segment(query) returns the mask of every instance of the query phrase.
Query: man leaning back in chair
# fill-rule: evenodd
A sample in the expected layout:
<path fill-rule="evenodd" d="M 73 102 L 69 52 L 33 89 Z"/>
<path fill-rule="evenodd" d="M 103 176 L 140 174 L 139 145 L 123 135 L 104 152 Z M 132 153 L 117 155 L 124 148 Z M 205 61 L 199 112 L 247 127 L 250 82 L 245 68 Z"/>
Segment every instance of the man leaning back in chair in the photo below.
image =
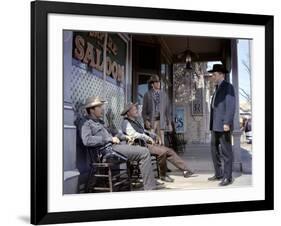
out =
<path fill-rule="evenodd" d="M 130 103 L 125 106 L 125 107 L 121 115 L 125 117 L 122 123 L 122 130 L 124 134 L 128 135 L 134 139 L 144 140 L 145 145 L 149 150 L 151 154 L 155 154 L 159 160 L 160 176 L 160 180 L 167 182 L 173 182 L 174 180 L 166 174 L 167 170 L 167 166 L 166 161 L 167 160 L 183 172 L 183 177 L 190 177 L 195 173 L 190 169 L 188 168 L 186 163 L 183 159 L 179 157 L 173 149 L 163 146 L 165 145 L 156 144 L 154 139 L 157 138 L 159 139 L 156 134 L 148 131 L 144 129 L 143 125 L 138 121 L 139 115 L 136 104 Z"/>
<path fill-rule="evenodd" d="M 158 183 L 154 177 L 154 175 L 151 163 L 151 159 L 149 150 L 145 147 L 137 146 L 133 146 L 125 144 L 121 144 L 119 140 L 125 140 L 130 138 L 127 136 L 119 136 L 113 135 L 105 125 L 104 121 L 101 119 L 103 115 L 103 106 L 105 102 L 98 97 L 90 97 L 86 99 L 85 108 L 87 112 L 86 120 L 83 125 L 81 131 L 81 137 L 84 145 L 90 147 L 96 147 L 105 145 L 112 144 L 112 149 L 117 152 L 127 157 L 129 161 L 140 161 L 140 169 L 142 176 L 143 180 L 144 190 L 152 190 L 164 188 L 163 184 L 156 184 Z"/>

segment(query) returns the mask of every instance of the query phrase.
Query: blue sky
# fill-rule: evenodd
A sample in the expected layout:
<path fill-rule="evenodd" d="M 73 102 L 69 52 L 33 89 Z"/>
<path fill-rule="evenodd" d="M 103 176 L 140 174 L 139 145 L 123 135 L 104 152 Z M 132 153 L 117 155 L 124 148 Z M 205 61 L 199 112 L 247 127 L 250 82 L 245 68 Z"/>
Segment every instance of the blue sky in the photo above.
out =
<path fill-rule="evenodd" d="M 239 83 L 239 87 L 246 91 L 249 94 L 251 94 L 251 89 L 250 76 L 243 63 L 244 61 L 248 66 L 249 64 L 249 46 L 250 40 L 243 39 L 239 39 L 238 42 L 237 50 L 238 52 L 238 67 Z M 222 63 L 220 62 L 209 62 L 208 65 L 208 70 L 211 69 L 213 64 L 218 63 Z M 240 94 L 240 102 L 243 101 L 247 100 Z"/>
<path fill-rule="evenodd" d="M 249 65 L 249 46 L 250 40 L 239 40 L 238 45 L 238 64 L 239 82 L 239 87 L 243 89 L 249 94 L 250 94 L 251 89 L 250 76 L 248 72 L 243 64 L 243 61 L 247 64 Z M 240 101 L 245 100 L 245 98 L 240 95 Z"/>

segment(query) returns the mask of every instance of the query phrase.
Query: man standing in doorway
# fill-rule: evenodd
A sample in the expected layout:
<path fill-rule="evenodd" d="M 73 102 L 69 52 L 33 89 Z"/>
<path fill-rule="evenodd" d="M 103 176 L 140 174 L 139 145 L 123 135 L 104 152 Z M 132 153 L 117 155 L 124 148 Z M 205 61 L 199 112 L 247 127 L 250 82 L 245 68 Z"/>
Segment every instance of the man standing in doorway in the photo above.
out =
<path fill-rule="evenodd" d="M 148 82 L 151 89 L 145 93 L 143 100 L 142 116 L 144 121 L 145 129 L 149 130 L 156 133 L 160 138 L 160 144 L 164 145 L 164 131 L 167 127 L 170 131 L 172 130 L 171 121 L 171 111 L 172 107 L 169 103 L 169 99 L 165 91 L 161 90 L 161 85 L 159 77 L 157 75 L 153 75 Z"/>
<path fill-rule="evenodd" d="M 233 122 L 235 111 L 235 95 L 233 86 L 225 80 L 225 74 L 228 72 L 222 64 L 214 64 L 212 70 L 207 72 L 212 73 L 212 78 L 216 86 L 216 89 L 213 95 L 211 102 L 210 120 L 211 140 L 211 150 L 215 173 L 213 177 L 207 179 L 211 181 L 221 180 L 219 186 L 227 186 L 233 182 L 232 174 L 232 170 L 233 158 L 231 137 L 233 128 Z M 222 169 L 221 154 L 219 150 L 219 144 L 221 148 L 224 165 L 223 170 Z"/>

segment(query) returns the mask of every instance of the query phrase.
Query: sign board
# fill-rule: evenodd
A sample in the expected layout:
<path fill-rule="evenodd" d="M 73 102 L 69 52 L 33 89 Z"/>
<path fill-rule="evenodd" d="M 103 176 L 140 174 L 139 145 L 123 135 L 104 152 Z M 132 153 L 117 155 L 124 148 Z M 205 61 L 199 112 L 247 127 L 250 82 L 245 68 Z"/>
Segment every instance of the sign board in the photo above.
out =
<path fill-rule="evenodd" d="M 73 58 L 87 65 L 87 69 L 91 68 L 101 72 L 105 71 L 104 70 L 104 63 L 106 63 L 106 81 L 114 81 L 118 84 L 119 83 L 124 83 L 125 79 L 126 52 L 126 44 L 121 38 L 118 34 L 114 34 L 108 33 L 108 35 L 104 32 L 73 32 Z M 104 60 L 104 48 L 106 42 L 106 60 Z"/>
<path fill-rule="evenodd" d="M 175 128 L 177 133 L 181 133 L 185 132 L 185 107 L 176 107 L 175 112 Z"/>
<path fill-rule="evenodd" d="M 193 100 L 192 101 L 192 116 L 203 116 L 203 88 L 198 88 L 195 93 L 195 96 Z"/>

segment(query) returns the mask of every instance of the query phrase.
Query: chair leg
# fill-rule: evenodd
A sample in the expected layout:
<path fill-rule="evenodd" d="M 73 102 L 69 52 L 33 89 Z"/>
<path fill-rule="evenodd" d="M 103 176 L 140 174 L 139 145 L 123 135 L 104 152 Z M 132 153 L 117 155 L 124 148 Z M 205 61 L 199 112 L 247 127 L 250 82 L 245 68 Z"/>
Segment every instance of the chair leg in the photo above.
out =
<path fill-rule="evenodd" d="M 160 174 L 159 165 L 159 161 L 157 157 L 156 158 L 156 164 L 157 174 L 157 178 L 160 178 Z"/>
<path fill-rule="evenodd" d="M 110 166 L 106 166 L 108 167 L 102 168 L 97 167 L 96 173 L 100 174 L 102 174 L 97 177 L 95 175 L 95 170 L 92 166 L 91 168 L 88 175 L 88 179 L 85 188 L 86 188 L 86 192 L 89 193 L 91 188 L 92 183 L 91 182 L 93 178 L 96 179 L 105 179 L 102 181 L 106 183 L 102 185 L 105 189 L 108 188 L 109 192 L 113 192 L 116 191 L 115 186 L 112 184 L 114 183 L 113 178 L 115 174 L 114 173 L 115 171 Z M 132 186 L 131 182 L 129 162 L 127 162 L 127 165 L 126 169 L 122 169 L 127 173 L 123 174 L 126 177 L 123 177 L 126 187 L 130 191 L 132 190 Z M 105 175 L 107 174 L 107 178 L 103 177 L 99 177 L 102 175 Z M 99 190 L 103 187 L 99 186 L 98 186 L 97 190 Z M 123 186 L 125 185 L 123 183 L 117 186 L 119 187 L 120 185 Z M 120 178 L 119 177 L 120 180 L 123 178 L 119 176 Z M 95 190 L 95 187 L 93 187 L 93 190 Z M 128 183 L 128 185 L 127 187 L 126 183 Z M 107 182 L 108 180 L 108 184 L 107 186 Z"/>
<path fill-rule="evenodd" d="M 108 172 L 109 186 L 110 192 L 113 192 L 112 178 L 112 172 L 110 167 L 108 167 Z"/>
<path fill-rule="evenodd" d="M 126 169 L 128 178 L 129 186 L 129 191 L 133 190 L 132 189 L 131 176 L 130 167 L 130 163 L 128 160 L 126 164 Z"/>

